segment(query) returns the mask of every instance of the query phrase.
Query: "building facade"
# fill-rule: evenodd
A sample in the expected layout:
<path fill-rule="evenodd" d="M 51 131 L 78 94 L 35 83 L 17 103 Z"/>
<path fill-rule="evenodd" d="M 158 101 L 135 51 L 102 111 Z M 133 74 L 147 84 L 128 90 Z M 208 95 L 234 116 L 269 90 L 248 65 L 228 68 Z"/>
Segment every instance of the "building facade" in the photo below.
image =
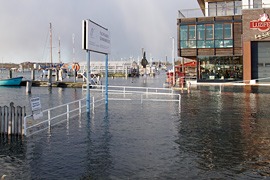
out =
<path fill-rule="evenodd" d="M 270 14 L 270 0 L 248 0 L 238 1 L 206 0 L 198 0 L 201 9 L 204 17 L 182 17 L 177 20 L 178 34 L 178 56 L 185 58 L 192 59 L 197 61 L 197 82 L 219 82 L 236 81 L 248 83 L 255 80 L 259 82 L 264 81 L 270 82 L 270 58 L 270 22 L 268 14 Z"/>

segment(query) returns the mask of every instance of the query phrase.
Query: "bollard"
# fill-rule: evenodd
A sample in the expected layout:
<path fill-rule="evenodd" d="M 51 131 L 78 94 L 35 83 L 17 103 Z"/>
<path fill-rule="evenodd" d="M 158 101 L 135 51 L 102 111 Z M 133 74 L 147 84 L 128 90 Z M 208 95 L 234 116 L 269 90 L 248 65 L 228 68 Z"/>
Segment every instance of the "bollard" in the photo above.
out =
<path fill-rule="evenodd" d="M 32 70 L 31 71 L 31 80 L 33 80 L 34 82 L 35 78 L 35 69 L 34 69 Z"/>
<path fill-rule="evenodd" d="M 27 81 L 26 84 L 26 91 L 27 93 L 31 93 L 32 81 Z"/>
<path fill-rule="evenodd" d="M 49 69 L 48 72 L 48 86 L 52 86 L 52 69 Z"/>
<path fill-rule="evenodd" d="M 128 74 L 128 67 L 126 67 L 125 70 L 125 77 L 127 80 Z"/>
<path fill-rule="evenodd" d="M 59 81 L 59 71 L 60 70 L 56 69 L 55 81 Z"/>
<path fill-rule="evenodd" d="M 191 82 L 188 82 L 187 85 L 188 93 L 190 93 L 191 87 Z"/>

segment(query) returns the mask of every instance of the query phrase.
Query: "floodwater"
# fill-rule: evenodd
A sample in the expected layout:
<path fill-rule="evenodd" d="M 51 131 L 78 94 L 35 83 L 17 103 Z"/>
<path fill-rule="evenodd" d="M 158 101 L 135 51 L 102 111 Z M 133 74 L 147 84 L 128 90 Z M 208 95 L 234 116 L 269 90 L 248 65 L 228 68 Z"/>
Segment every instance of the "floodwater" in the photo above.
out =
<path fill-rule="evenodd" d="M 177 102 L 144 102 L 142 105 L 140 101 L 109 101 L 108 110 L 103 106 L 98 107 L 89 119 L 84 113 L 81 118 L 77 117 L 70 119 L 68 123 L 63 123 L 53 127 L 50 132 L 44 131 L 24 139 L 1 137 L 0 150 L 0 176 L 7 175 L 6 179 L 153 179 L 265 179 L 270 179 L 270 112 L 269 108 L 270 96 L 270 87 L 214 86 L 204 86 L 192 87 L 191 93 L 183 92 L 176 92 L 182 94 L 180 110 Z M 29 97 L 40 96 L 43 109 L 78 99 L 85 96 L 81 89 L 67 88 L 32 87 L 32 94 L 25 94 L 25 87 L 18 88 L 0 88 L 0 106 L 5 105 L 12 101 L 29 109 Z M 109 85 L 143 86 L 161 87 L 165 79 L 165 73 L 155 77 L 141 77 L 137 79 L 109 79 Z"/>

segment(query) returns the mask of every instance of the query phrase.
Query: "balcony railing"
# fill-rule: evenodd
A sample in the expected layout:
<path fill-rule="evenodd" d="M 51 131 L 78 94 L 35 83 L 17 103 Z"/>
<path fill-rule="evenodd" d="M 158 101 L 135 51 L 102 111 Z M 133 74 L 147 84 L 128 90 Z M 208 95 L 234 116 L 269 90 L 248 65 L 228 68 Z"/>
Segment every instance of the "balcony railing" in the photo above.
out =
<path fill-rule="evenodd" d="M 264 4 L 257 6 L 253 5 L 249 5 L 233 6 L 223 6 L 219 8 L 218 7 L 214 8 L 208 8 L 202 9 L 198 8 L 194 9 L 187 9 L 179 10 L 178 13 L 178 18 L 185 18 L 200 17 L 204 17 L 223 16 L 227 16 L 238 15 L 242 15 L 242 10 L 247 9 L 255 9 L 270 8 L 270 4 Z"/>

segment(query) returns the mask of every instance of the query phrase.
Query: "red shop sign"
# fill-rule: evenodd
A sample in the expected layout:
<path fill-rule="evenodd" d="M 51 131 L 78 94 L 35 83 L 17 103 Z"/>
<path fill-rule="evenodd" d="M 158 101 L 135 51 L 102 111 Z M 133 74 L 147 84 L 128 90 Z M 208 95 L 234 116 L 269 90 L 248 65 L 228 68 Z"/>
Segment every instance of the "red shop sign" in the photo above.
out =
<path fill-rule="evenodd" d="M 262 32 L 264 32 L 269 31 L 270 27 L 270 22 L 268 14 L 265 13 L 259 16 L 261 17 L 257 20 L 250 21 L 250 29 L 256 29 Z"/>

